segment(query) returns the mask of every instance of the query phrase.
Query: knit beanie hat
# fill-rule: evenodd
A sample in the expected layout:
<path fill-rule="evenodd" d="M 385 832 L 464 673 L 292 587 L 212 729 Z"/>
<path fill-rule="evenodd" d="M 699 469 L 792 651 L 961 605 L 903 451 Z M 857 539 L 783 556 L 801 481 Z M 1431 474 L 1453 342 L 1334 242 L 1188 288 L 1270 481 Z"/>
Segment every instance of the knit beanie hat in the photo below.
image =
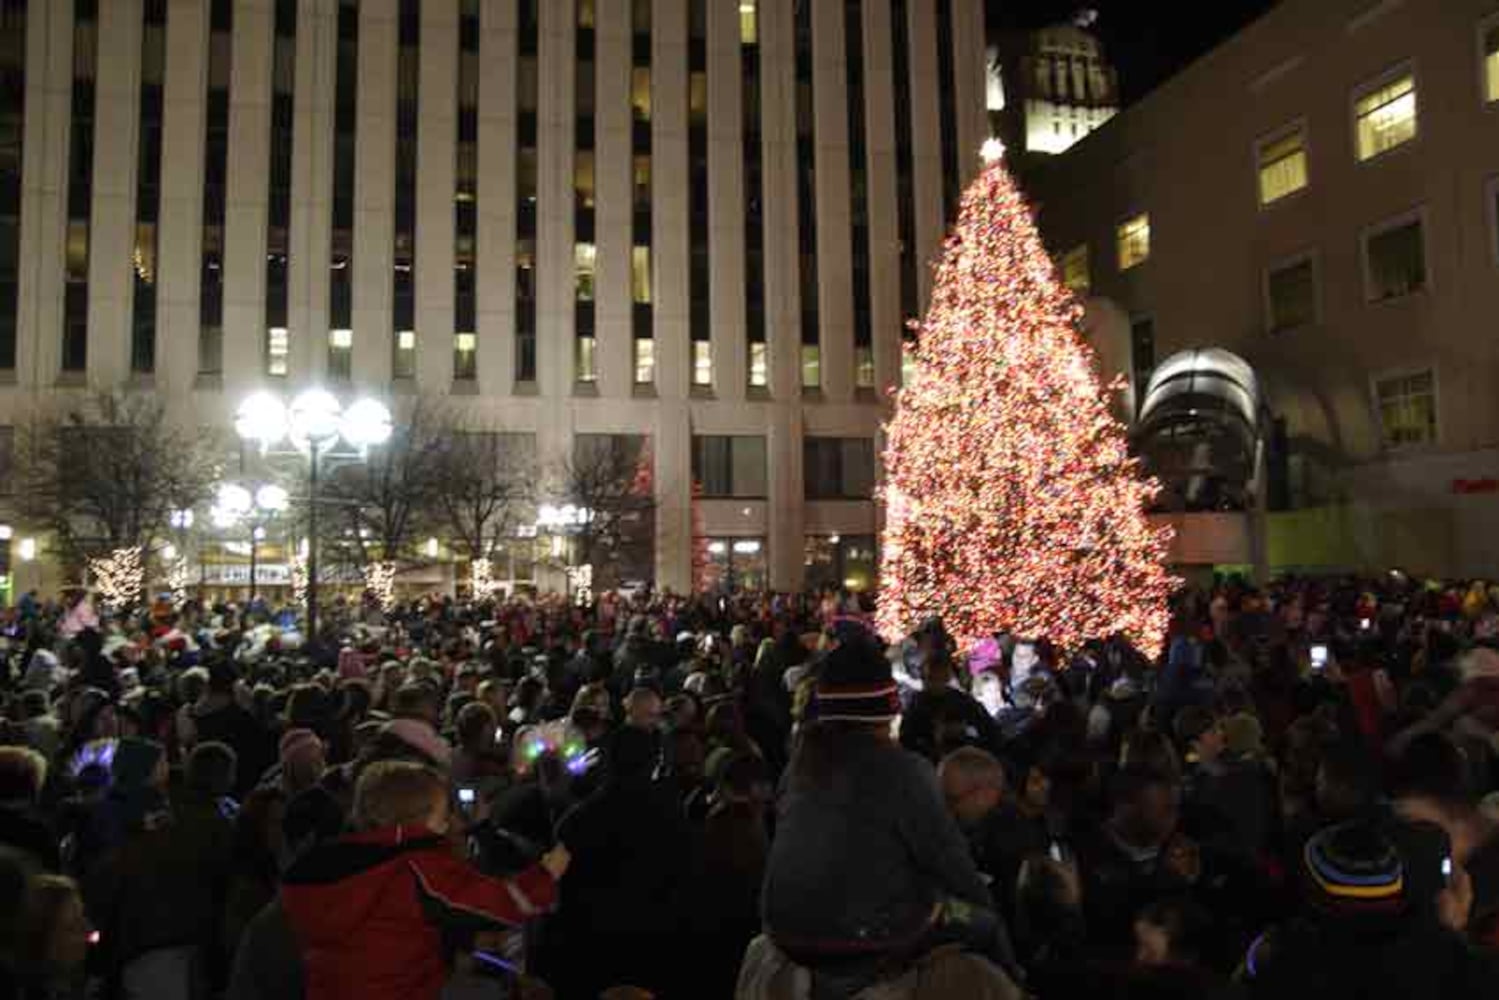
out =
<path fill-rule="evenodd" d="M 1385 834 L 1372 824 L 1354 821 L 1324 829 L 1310 838 L 1303 852 L 1303 864 L 1309 901 L 1313 907 L 1329 915 L 1359 917 L 1393 915 L 1401 911 L 1406 903 L 1402 859 Z"/>
<path fill-rule="evenodd" d="M 285 731 L 280 739 L 278 757 L 283 768 L 295 766 L 310 760 L 322 750 L 321 741 L 310 728 L 292 728 Z"/>
<path fill-rule="evenodd" d="M 871 638 L 865 634 L 848 636 L 838 646 L 824 654 L 816 668 L 817 677 L 807 709 L 807 718 L 819 721 L 854 722 L 874 724 L 888 723 L 900 714 L 900 700 L 889 662 Z"/>
<path fill-rule="evenodd" d="M 131 737 L 118 740 L 111 767 L 112 782 L 116 787 L 124 789 L 139 788 L 147 785 L 163 752 L 162 747 L 153 741 Z"/>

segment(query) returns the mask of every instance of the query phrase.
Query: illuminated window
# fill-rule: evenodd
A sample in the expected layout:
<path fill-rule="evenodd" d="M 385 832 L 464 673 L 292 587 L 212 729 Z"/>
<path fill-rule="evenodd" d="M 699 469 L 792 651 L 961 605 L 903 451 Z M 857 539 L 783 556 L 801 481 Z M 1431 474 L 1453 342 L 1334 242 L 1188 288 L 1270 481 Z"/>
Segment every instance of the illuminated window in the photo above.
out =
<path fill-rule="evenodd" d="M 267 374 L 271 376 L 284 376 L 288 374 L 289 338 L 288 329 L 281 327 L 273 327 L 268 329 L 267 344 Z"/>
<path fill-rule="evenodd" d="M 595 12 L 595 0 L 578 0 L 577 9 L 577 25 L 581 28 L 594 28 L 596 23 Z"/>
<path fill-rule="evenodd" d="M 1065 253 L 1060 261 L 1060 268 L 1064 285 L 1079 296 L 1088 296 L 1091 285 L 1088 244 L 1083 244 Z"/>
<path fill-rule="evenodd" d="M 757 0 L 739 0 L 740 44 L 753 45 L 757 43 L 758 30 L 757 21 Z"/>
<path fill-rule="evenodd" d="M 631 104 L 634 121 L 649 122 L 652 114 L 651 77 L 651 67 L 647 65 L 632 67 L 631 90 Z"/>
<path fill-rule="evenodd" d="M 712 346 L 711 341 L 692 341 L 692 385 L 700 387 L 707 387 L 712 385 Z"/>
<path fill-rule="evenodd" d="M 689 81 L 689 120 L 700 124 L 706 120 L 708 95 L 706 73 L 702 71 L 695 71 L 690 74 Z"/>
<path fill-rule="evenodd" d="M 594 151 L 590 149 L 580 149 L 575 152 L 574 172 L 575 206 L 580 209 L 593 209 L 595 205 L 595 162 Z"/>
<path fill-rule="evenodd" d="M 1421 371 L 1378 378 L 1375 382 L 1375 393 L 1384 446 L 1388 448 L 1402 448 L 1435 443 L 1437 436 L 1437 410 L 1435 375 L 1430 369 Z"/>
<path fill-rule="evenodd" d="M 1490 103 L 1499 102 L 1499 16 L 1490 19 L 1482 30 L 1482 52 L 1485 102 Z"/>
<path fill-rule="evenodd" d="M 333 329 L 329 330 L 328 355 L 328 373 L 331 379 L 347 379 L 351 377 L 352 329 Z"/>
<path fill-rule="evenodd" d="M 804 389 L 815 389 L 821 387 L 821 364 L 820 345 L 814 344 L 804 344 L 801 348 L 801 384 Z"/>
<path fill-rule="evenodd" d="M 632 161 L 632 182 L 634 207 L 638 210 L 649 210 L 651 197 L 651 158 L 649 154 L 635 154 Z"/>
<path fill-rule="evenodd" d="M 761 388 L 768 386 L 768 344 L 764 342 L 751 342 L 749 346 L 749 386 Z"/>
<path fill-rule="evenodd" d="M 1271 269 L 1266 276 L 1267 318 L 1270 332 L 1277 333 L 1315 324 L 1317 316 L 1316 270 L 1313 259 L 1308 256 Z"/>
<path fill-rule="evenodd" d="M 580 301 L 592 301 L 594 297 L 595 283 L 596 248 L 593 243 L 576 243 L 575 248 L 575 278 L 576 298 Z"/>
<path fill-rule="evenodd" d="M 394 344 L 393 369 L 393 377 L 399 379 L 413 379 L 416 374 L 416 332 L 409 330 L 397 331 Z"/>
<path fill-rule="evenodd" d="M 476 334 L 471 332 L 462 332 L 454 334 L 454 367 L 453 378 L 458 381 L 471 381 L 477 378 Z"/>
<path fill-rule="evenodd" d="M 596 338 L 589 336 L 578 336 L 576 340 L 576 378 L 578 382 L 592 383 L 597 381 L 596 353 Z"/>
<path fill-rule="evenodd" d="M 1414 75 L 1407 71 L 1393 80 L 1366 87 L 1355 99 L 1355 113 L 1357 137 L 1357 156 L 1360 161 L 1365 161 L 1400 146 L 1416 137 L 1418 125 L 1417 95 Z"/>
<path fill-rule="evenodd" d="M 1420 214 L 1410 215 L 1367 231 L 1364 236 L 1364 256 L 1366 287 L 1366 298 L 1370 301 L 1381 301 L 1400 297 L 1424 290 L 1429 285 L 1423 222 Z"/>
<path fill-rule="evenodd" d="M 1116 231 L 1116 243 L 1119 269 L 1123 271 L 1134 267 L 1146 261 L 1150 254 L 1150 222 L 1148 214 L 1140 214 L 1119 224 Z"/>
<path fill-rule="evenodd" d="M 868 389 L 875 387 L 875 369 L 874 354 L 872 346 L 866 345 L 857 345 L 855 349 L 855 388 Z"/>
<path fill-rule="evenodd" d="M 632 247 L 631 272 L 632 301 L 639 304 L 648 304 L 652 301 L 651 294 L 651 247 L 638 245 Z"/>
<path fill-rule="evenodd" d="M 650 338 L 636 338 L 634 342 L 634 382 L 638 385 L 648 385 L 653 383 L 655 374 L 654 340 Z"/>
<path fill-rule="evenodd" d="M 1305 188 L 1308 182 L 1308 168 L 1304 127 L 1298 124 L 1288 132 L 1260 143 L 1257 148 L 1259 195 L 1261 205 L 1267 205 Z"/>

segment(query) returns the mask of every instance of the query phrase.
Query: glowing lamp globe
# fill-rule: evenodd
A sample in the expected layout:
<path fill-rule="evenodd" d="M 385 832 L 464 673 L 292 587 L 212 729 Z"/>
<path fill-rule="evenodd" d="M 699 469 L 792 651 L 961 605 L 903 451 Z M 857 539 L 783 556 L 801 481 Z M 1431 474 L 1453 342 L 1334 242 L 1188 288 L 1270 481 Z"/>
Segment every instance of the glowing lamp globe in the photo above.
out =
<path fill-rule="evenodd" d="M 292 402 L 289 415 L 289 431 L 292 441 L 299 448 L 316 447 L 322 449 L 336 442 L 340 429 L 340 406 L 337 399 L 328 391 L 321 389 L 308 389 L 299 394 Z"/>
<path fill-rule="evenodd" d="M 255 442 L 266 448 L 285 437 L 288 430 L 288 414 L 281 400 L 271 393 L 262 391 L 254 393 L 245 399 L 237 410 L 234 424 L 237 435 L 243 439 Z"/>
<path fill-rule="evenodd" d="M 343 413 L 341 427 L 343 437 L 354 447 L 362 449 L 383 444 L 390 439 L 393 431 L 392 415 L 384 403 L 372 398 L 363 398 L 352 403 Z"/>
<path fill-rule="evenodd" d="M 258 509 L 266 512 L 279 513 L 287 508 L 289 500 L 289 494 L 283 487 L 273 484 L 267 484 L 260 487 L 255 493 L 255 504 Z"/>

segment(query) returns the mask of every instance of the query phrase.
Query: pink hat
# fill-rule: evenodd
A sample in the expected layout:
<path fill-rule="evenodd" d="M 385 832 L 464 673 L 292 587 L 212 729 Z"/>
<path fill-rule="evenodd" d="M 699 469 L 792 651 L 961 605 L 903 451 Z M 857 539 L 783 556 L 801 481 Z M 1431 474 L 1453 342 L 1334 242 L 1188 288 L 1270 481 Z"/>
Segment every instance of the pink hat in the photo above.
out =
<path fill-rule="evenodd" d="M 443 768 L 450 766 L 452 752 L 450 747 L 427 722 L 418 719 L 400 718 L 387 723 L 381 733 L 392 735 Z"/>
<path fill-rule="evenodd" d="M 365 665 L 363 656 L 354 648 L 345 648 L 340 651 L 338 662 L 338 675 L 340 679 L 365 678 Z"/>
<path fill-rule="evenodd" d="M 998 665 L 1002 659 L 1002 653 L 999 642 L 995 639 L 989 638 L 977 643 L 969 653 L 968 664 L 971 673 L 975 676 Z"/>

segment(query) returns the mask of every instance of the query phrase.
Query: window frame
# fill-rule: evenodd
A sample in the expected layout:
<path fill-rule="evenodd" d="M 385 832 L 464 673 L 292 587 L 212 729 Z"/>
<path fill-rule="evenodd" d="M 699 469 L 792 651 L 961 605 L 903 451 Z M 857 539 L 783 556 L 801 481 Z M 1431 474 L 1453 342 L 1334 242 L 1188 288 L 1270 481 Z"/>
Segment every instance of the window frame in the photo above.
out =
<path fill-rule="evenodd" d="M 1086 240 L 1063 251 L 1057 259 L 1056 264 L 1059 278 L 1064 287 L 1080 298 L 1086 299 L 1092 295 L 1092 281 L 1091 250 L 1089 242 Z M 1084 288 L 1080 291 L 1068 284 L 1067 273 L 1068 262 L 1081 254 L 1084 277 Z"/>
<path fill-rule="evenodd" d="M 1278 336 L 1317 327 L 1323 322 L 1323 295 L 1320 251 L 1315 248 L 1309 248 L 1270 262 L 1262 271 L 1263 330 L 1267 335 Z M 1311 323 L 1296 326 L 1279 328 L 1274 325 L 1275 316 L 1271 291 L 1271 278 L 1275 274 L 1303 263 L 1310 263 L 1312 271 L 1313 293 L 1313 310 Z"/>
<path fill-rule="evenodd" d="M 1438 447 L 1444 438 L 1440 402 L 1442 393 L 1438 365 L 1433 362 L 1424 366 L 1404 366 L 1374 371 L 1369 374 L 1369 391 L 1374 423 L 1382 452 L 1400 454 L 1418 452 Z M 1432 436 L 1429 441 L 1409 444 L 1391 444 L 1388 440 L 1383 420 L 1379 387 L 1381 382 L 1416 376 L 1429 373 L 1431 377 L 1431 389 L 1434 413 Z"/>
<path fill-rule="evenodd" d="M 770 477 L 771 445 L 767 435 L 748 433 L 692 434 L 689 458 L 689 471 L 692 479 L 702 489 L 701 498 L 709 500 L 758 501 L 768 500 L 771 489 Z M 763 463 L 760 470 L 763 489 L 759 492 L 741 492 L 741 485 L 734 479 L 736 442 L 741 439 L 759 440 Z M 726 440 L 727 469 L 730 480 L 727 493 L 710 492 L 702 468 L 701 450 L 704 446 L 703 442 L 715 439 Z"/>
<path fill-rule="evenodd" d="M 1350 136 L 1354 162 L 1359 165 L 1371 164 L 1382 161 L 1391 154 L 1417 146 L 1421 143 L 1423 132 L 1422 128 L 1423 108 L 1422 96 L 1423 88 L 1422 79 L 1415 59 L 1407 59 L 1360 83 L 1351 90 L 1348 103 Z M 1407 75 L 1411 76 L 1415 107 L 1415 128 L 1412 137 L 1396 146 L 1374 153 L 1366 158 L 1359 156 L 1359 127 L 1358 102 L 1372 92 L 1390 84 Z"/>
<path fill-rule="evenodd" d="M 1289 121 L 1257 138 L 1251 150 L 1254 192 L 1258 209 L 1263 212 L 1296 200 L 1312 188 L 1312 172 L 1311 165 L 1312 155 L 1310 129 L 1305 116 Z M 1262 154 L 1266 148 L 1298 132 L 1302 138 L 1301 147 L 1305 165 L 1306 182 L 1298 189 L 1268 202 L 1264 200 L 1261 179 L 1263 167 Z"/>
<path fill-rule="evenodd" d="M 1416 296 L 1433 292 L 1436 286 L 1431 250 L 1429 213 L 1426 206 L 1422 204 L 1393 216 L 1387 217 L 1362 229 L 1359 236 L 1359 253 L 1362 272 L 1364 301 L 1367 306 L 1406 301 Z M 1422 288 L 1401 295 L 1380 297 L 1374 295 L 1369 244 L 1373 238 L 1413 222 L 1420 223 L 1424 271 Z"/>
<path fill-rule="evenodd" d="M 879 483 L 879 456 L 875 438 L 854 434 L 805 434 L 802 441 L 803 467 L 803 484 L 802 493 L 804 502 L 873 502 L 877 495 Z M 836 492 L 813 491 L 814 478 L 808 474 L 808 452 L 818 448 L 828 448 L 836 452 Z M 869 446 L 869 493 L 852 492 L 847 488 L 849 466 L 846 460 L 846 448 L 850 442 Z"/>
<path fill-rule="evenodd" d="M 1487 53 L 1485 39 L 1488 31 L 1499 30 L 1499 9 L 1480 19 L 1477 27 L 1476 48 L 1480 106 L 1491 112 L 1499 113 L 1499 91 L 1496 91 L 1496 98 L 1490 99 L 1488 95 Z"/>
<path fill-rule="evenodd" d="M 1119 274 L 1126 274 L 1148 263 L 1153 255 L 1153 227 L 1150 211 L 1132 211 L 1117 219 L 1113 228 L 1113 239 L 1116 268 Z M 1145 222 L 1146 240 L 1146 248 L 1144 256 L 1129 265 L 1124 264 L 1122 250 L 1122 230 L 1126 225 L 1142 218 Z"/>

